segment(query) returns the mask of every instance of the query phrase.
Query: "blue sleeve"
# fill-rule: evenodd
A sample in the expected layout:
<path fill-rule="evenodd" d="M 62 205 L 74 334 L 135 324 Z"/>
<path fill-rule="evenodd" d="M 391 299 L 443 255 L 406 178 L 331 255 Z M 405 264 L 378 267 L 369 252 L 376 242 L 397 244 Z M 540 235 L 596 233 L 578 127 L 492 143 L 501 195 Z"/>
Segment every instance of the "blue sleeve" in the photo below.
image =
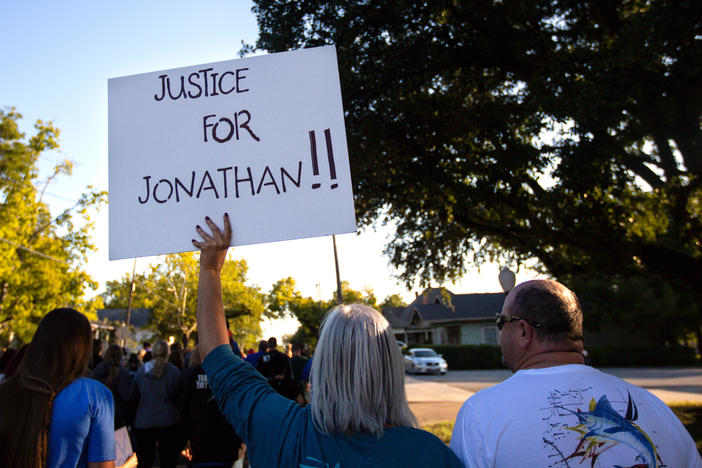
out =
<path fill-rule="evenodd" d="M 277 466 L 289 464 L 290 460 L 299 460 L 300 443 L 308 422 L 308 410 L 276 393 L 268 384 L 263 376 L 239 358 L 234 355 L 229 345 L 221 345 L 208 354 L 202 365 L 208 377 L 208 382 L 222 412 L 235 431 L 245 442 L 249 449 L 252 466 Z"/>
<path fill-rule="evenodd" d="M 101 385 L 95 387 L 94 397 L 90 408 L 91 414 L 90 429 L 86 446 L 86 462 L 99 462 L 112 460 L 116 459 L 115 444 L 114 417 L 114 406 L 112 394 L 106 387 Z"/>

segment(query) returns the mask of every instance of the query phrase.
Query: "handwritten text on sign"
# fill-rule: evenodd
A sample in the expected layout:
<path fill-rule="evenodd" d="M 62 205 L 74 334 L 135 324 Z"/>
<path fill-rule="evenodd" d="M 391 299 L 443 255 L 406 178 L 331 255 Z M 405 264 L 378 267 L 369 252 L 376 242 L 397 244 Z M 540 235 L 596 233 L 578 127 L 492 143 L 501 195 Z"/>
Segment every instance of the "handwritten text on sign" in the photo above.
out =
<path fill-rule="evenodd" d="M 329 46 L 118 78 L 109 80 L 109 145 L 110 259 L 116 259 L 192 250 L 193 227 L 207 215 L 217 220 L 227 211 L 233 221 L 233 245 L 240 245 L 356 231 L 353 201 L 335 49 Z"/>

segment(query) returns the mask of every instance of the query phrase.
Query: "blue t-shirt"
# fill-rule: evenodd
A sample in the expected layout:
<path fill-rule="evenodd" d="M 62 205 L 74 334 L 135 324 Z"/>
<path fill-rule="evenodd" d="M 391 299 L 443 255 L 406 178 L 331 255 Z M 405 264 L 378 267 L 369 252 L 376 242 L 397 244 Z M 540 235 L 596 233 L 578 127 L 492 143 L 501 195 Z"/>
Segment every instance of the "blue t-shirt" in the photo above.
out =
<path fill-rule="evenodd" d="M 358 434 L 351 436 L 341 434 L 325 435 L 316 429 L 312 420 L 310 406 L 304 407 L 277 394 L 260 374 L 233 354 L 229 346 L 222 345 L 210 352 L 202 365 L 207 374 L 210 386 L 223 414 L 247 445 L 252 466 L 269 467 L 321 468 L 376 467 L 462 467 L 461 462 L 444 443 L 432 434 L 415 428 L 399 427 L 386 428 L 381 438 L 368 434 Z"/>
<path fill-rule="evenodd" d="M 101 383 L 90 378 L 79 378 L 63 389 L 54 399 L 49 433 L 47 465 L 49 468 L 86 467 L 88 462 L 98 462 L 115 460 L 114 406 L 111 391 Z"/>

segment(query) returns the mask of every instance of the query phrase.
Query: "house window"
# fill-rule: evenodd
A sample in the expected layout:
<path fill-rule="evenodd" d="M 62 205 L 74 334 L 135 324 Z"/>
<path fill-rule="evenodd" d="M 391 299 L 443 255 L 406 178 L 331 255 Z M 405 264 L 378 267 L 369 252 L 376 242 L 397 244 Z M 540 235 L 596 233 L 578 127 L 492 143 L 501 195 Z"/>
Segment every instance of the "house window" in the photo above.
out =
<path fill-rule="evenodd" d="M 482 327 L 481 329 L 482 339 L 482 343 L 485 344 L 498 345 L 497 332 L 497 327 Z"/>

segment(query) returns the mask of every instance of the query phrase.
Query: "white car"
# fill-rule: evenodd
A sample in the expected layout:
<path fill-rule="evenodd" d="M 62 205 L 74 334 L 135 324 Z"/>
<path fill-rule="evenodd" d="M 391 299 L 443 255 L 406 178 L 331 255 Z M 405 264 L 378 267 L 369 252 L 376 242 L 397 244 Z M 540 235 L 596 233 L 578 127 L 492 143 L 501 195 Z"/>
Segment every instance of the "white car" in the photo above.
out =
<path fill-rule="evenodd" d="M 441 355 L 437 354 L 433 349 L 427 348 L 414 348 L 409 350 L 408 354 L 404 356 L 405 371 L 412 374 L 425 373 L 446 374 L 447 370 L 447 364 Z"/>

